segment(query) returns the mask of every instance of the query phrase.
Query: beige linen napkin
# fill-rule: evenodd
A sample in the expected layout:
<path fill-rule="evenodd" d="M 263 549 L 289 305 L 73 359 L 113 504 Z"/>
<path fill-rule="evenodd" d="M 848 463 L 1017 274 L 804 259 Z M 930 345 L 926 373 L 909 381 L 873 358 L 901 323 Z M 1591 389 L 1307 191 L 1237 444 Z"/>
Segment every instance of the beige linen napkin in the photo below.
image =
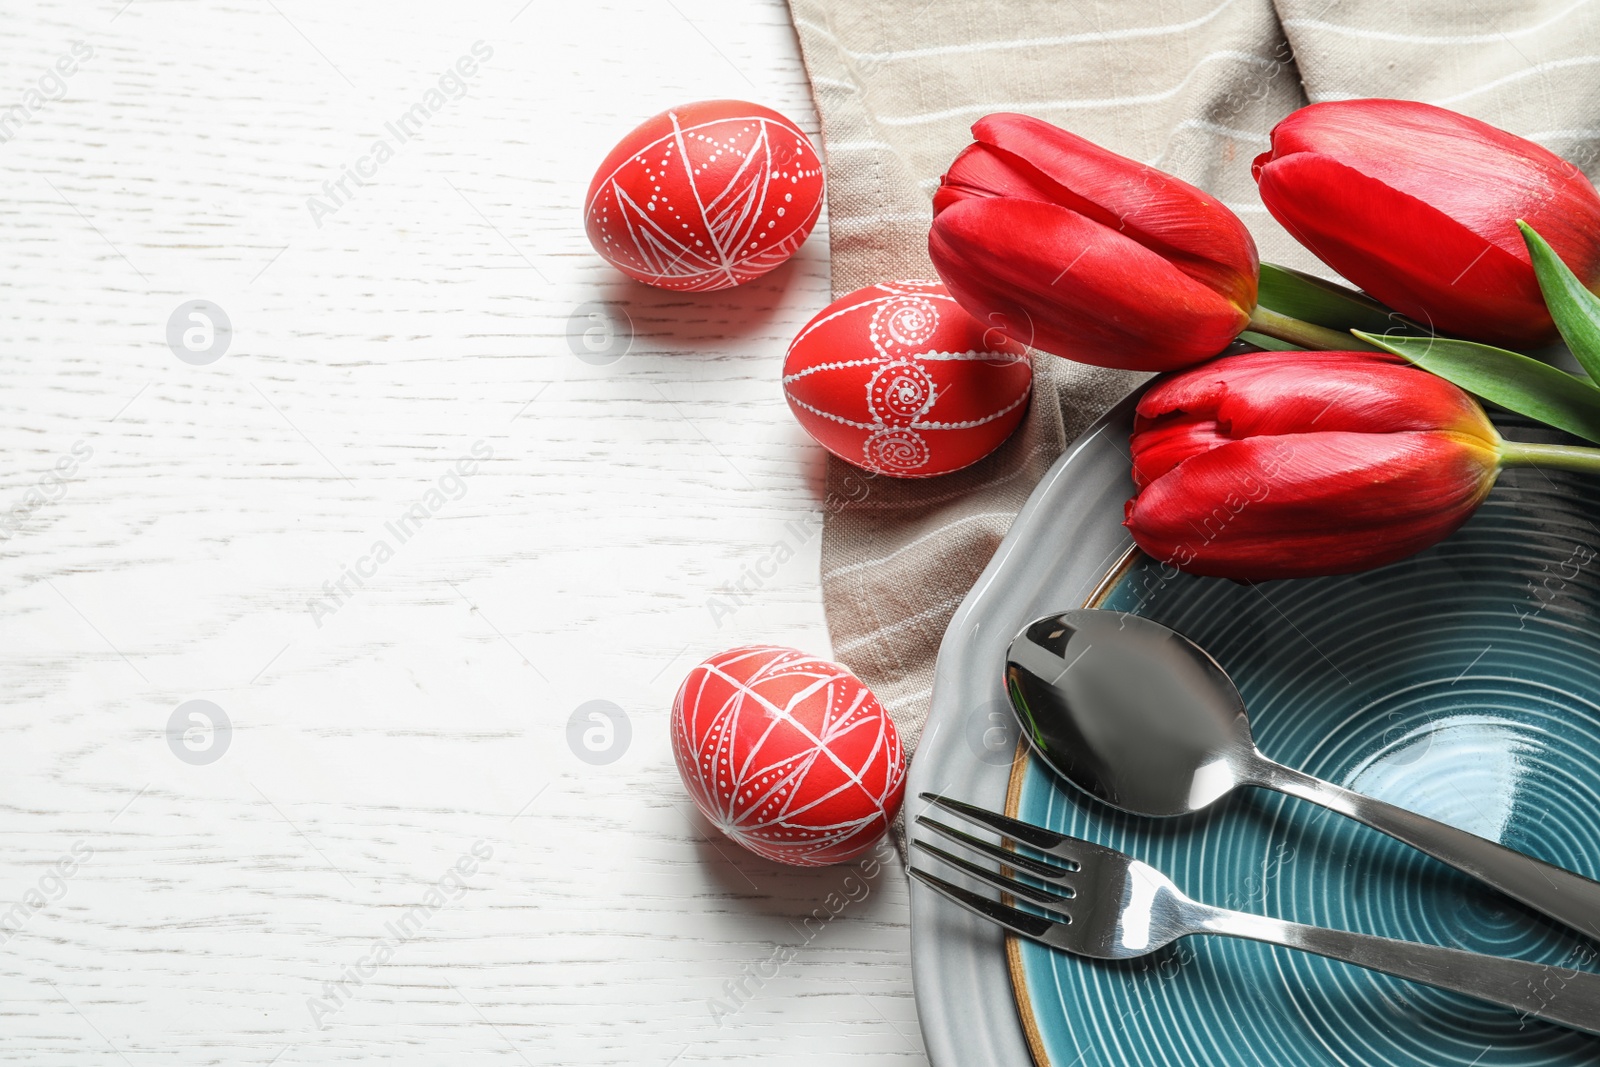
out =
<path fill-rule="evenodd" d="M 789 0 L 821 119 L 828 171 L 833 290 L 836 296 L 881 280 L 935 276 L 925 253 L 931 195 L 944 168 L 969 139 L 969 124 L 992 111 L 1035 115 L 1210 190 L 1244 218 L 1266 260 L 1328 273 L 1282 231 L 1261 206 L 1248 168 L 1277 119 L 1309 101 L 1370 96 L 1410 97 L 1454 108 L 1532 138 L 1573 160 L 1593 176 L 1600 153 L 1600 5 L 1578 0 L 1110 0 Z M 1027 421 L 1000 451 L 964 472 L 924 481 L 843 481 L 852 468 L 831 459 L 821 567 L 825 608 L 836 654 L 874 689 L 899 726 L 908 751 L 915 749 L 930 704 L 935 654 L 946 625 L 1037 481 L 1072 438 L 1135 385 L 1141 376 L 1092 368 L 1043 355 L 1036 358 L 1035 395 Z"/>

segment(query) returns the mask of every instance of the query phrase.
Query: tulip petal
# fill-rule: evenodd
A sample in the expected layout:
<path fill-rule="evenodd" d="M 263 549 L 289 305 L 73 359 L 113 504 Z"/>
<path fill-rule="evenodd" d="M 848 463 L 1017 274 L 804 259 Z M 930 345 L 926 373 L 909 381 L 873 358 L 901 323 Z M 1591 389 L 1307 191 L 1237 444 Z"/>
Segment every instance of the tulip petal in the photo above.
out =
<path fill-rule="evenodd" d="M 1370 180 L 1431 205 L 1482 239 L 1525 261 L 1525 251 L 1514 223 L 1519 216 L 1539 230 L 1565 255 L 1566 238 L 1577 237 L 1592 256 L 1594 231 L 1600 224 L 1600 195 L 1576 167 L 1538 144 L 1461 113 L 1417 101 L 1366 99 L 1316 103 L 1292 113 L 1272 130 L 1270 158 L 1280 160 L 1296 154 L 1320 155 L 1354 167 Z M 1549 232 L 1540 223 L 1548 220 L 1554 224 Z"/>
<path fill-rule="evenodd" d="M 1003 113 L 981 118 L 971 129 L 976 140 L 1007 160 L 1012 185 L 1048 190 L 1045 198 L 1115 230 L 1165 258 L 1194 280 L 1220 293 L 1247 313 L 1255 306 L 1258 254 L 1248 230 L 1233 212 L 1209 194 L 1173 176 L 1110 151 L 1054 125 L 1028 116 Z M 988 159 L 979 174 L 979 157 L 973 157 L 971 172 L 960 176 L 962 181 L 991 180 Z M 1031 195 L 1020 190 L 1009 195 Z"/>
<path fill-rule="evenodd" d="M 1498 456 L 1478 439 L 1448 432 L 1415 431 L 1381 434 L 1338 432 L 1250 438 L 1204 451 L 1147 485 L 1127 505 L 1126 525 L 1144 552 L 1191 573 L 1252 580 L 1350 573 L 1405 558 L 1449 535 L 1471 515 L 1493 484 Z"/>
<path fill-rule="evenodd" d="M 1249 352 L 1220 358 L 1153 383 L 1138 403 L 1133 448 L 1138 463 L 1142 435 L 1172 420 L 1203 418 L 1215 423 L 1219 436 L 1230 439 L 1314 432 L 1341 431 L 1378 434 L 1423 430 L 1447 430 L 1472 436 L 1493 448 L 1499 437 L 1478 405 L 1459 388 L 1432 374 L 1420 373 L 1399 356 L 1384 352 L 1318 352 L 1297 353 Z"/>
<path fill-rule="evenodd" d="M 1515 346 L 1543 343 L 1555 333 L 1528 263 L 1419 199 L 1385 185 L 1329 157 L 1302 153 L 1278 158 L 1261 168 L 1259 183 L 1262 200 L 1274 217 L 1314 254 L 1372 296 L 1426 326 Z"/>
<path fill-rule="evenodd" d="M 936 216 L 929 237 L 929 253 L 948 289 L 968 312 L 1024 344 L 1086 363 L 1131 369 L 1165 370 L 1188 365 L 1220 352 L 1247 324 L 1247 313 L 1132 240 L 1077 213 L 1056 205 L 1011 198 L 988 198 L 957 201 Z"/>
<path fill-rule="evenodd" d="M 1294 113 L 1272 130 L 1272 149 L 1253 164 L 1264 203 L 1278 220 L 1329 265 L 1379 299 L 1436 330 L 1510 347 L 1530 347 L 1555 338 L 1514 220 L 1521 218 L 1540 232 L 1585 285 L 1600 285 L 1600 194 L 1576 167 L 1540 146 L 1465 115 L 1415 101 L 1353 100 L 1313 104 Z"/>
<path fill-rule="evenodd" d="M 1132 475 L 1136 487 L 1141 488 L 1164 475 L 1180 463 L 1198 454 L 1229 442 L 1231 438 L 1220 432 L 1214 419 L 1201 415 L 1178 412 L 1170 416 L 1153 421 L 1134 435 L 1132 451 Z"/>
<path fill-rule="evenodd" d="M 1062 190 L 1033 167 L 1009 153 L 999 152 L 987 144 L 975 143 L 963 150 L 951 164 L 934 195 L 934 211 L 936 215 L 955 202 L 976 197 L 1012 197 L 1049 203 L 1058 201 Z"/>

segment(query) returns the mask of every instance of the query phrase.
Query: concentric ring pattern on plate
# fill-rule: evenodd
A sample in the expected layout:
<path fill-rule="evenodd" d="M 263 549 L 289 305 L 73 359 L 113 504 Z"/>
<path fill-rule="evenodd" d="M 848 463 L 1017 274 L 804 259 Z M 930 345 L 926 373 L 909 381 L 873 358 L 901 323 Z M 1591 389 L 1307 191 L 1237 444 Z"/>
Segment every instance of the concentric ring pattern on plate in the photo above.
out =
<path fill-rule="evenodd" d="M 1452 539 L 1408 561 L 1362 575 L 1254 585 L 1174 575 L 1141 557 L 1109 588 L 1100 606 L 1137 612 L 1176 628 L 1209 650 L 1238 681 L 1259 745 L 1270 758 L 1480 834 L 1595 878 L 1600 876 L 1600 497 L 1593 479 L 1524 469 L 1507 473 L 1480 512 Z M 1509 1067 L 1600 1063 L 1600 1041 L 1453 995 L 1308 955 L 1232 939 L 1189 937 L 1159 955 L 1125 964 L 1086 961 L 1024 942 L 1016 956 L 1033 1018 L 1033 1043 L 1054 1067 L 1091 1064 L 1383 1065 Z M 1261 791 L 1244 791 L 1199 817 L 1157 821 L 1122 815 L 1077 793 L 1031 761 L 1024 765 L 1017 809 L 1021 817 L 1124 850 L 1168 873 L 1185 892 L 1205 902 L 1305 922 L 1597 970 L 1600 949 L 1406 846 L 1317 807 Z"/>

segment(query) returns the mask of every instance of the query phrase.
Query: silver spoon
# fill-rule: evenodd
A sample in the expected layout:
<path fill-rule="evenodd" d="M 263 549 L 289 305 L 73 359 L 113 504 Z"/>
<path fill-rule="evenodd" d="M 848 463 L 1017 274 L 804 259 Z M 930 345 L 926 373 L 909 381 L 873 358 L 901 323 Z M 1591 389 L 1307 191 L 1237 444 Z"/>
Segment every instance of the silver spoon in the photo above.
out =
<path fill-rule="evenodd" d="M 1162 817 L 1198 812 L 1242 785 L 1266 788 L 1314 802 L 1380 831 L 1466 873 L 1554 919 L 1592 937 L 1600 937 L 1600 884 L 1486 839 L 1273 762 L 1255 748 L 1241 695 L 1223 668 L 1195 643 L 1159 623 L 1122 612 L 1082 609 L 1034 620 L 1010 643 L 1005 686 L 1032 750 L 1064 779 L 1103 802 L 1133 814 Z"/>

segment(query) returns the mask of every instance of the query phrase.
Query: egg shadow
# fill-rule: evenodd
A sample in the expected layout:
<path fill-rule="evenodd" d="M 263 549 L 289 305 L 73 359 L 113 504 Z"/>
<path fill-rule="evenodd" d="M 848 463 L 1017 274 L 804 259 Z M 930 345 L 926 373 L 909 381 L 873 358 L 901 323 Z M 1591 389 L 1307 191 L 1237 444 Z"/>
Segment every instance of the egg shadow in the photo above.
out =
<path fill-rule="evenodd" d="M 593 300 L 625 312 L 631 324 L 634 354 L 661 355 L 709 362 L 738 357 L 741 353 L 728 351 L 728 343 L 771 335 L 775 321 L 791 303 L 791 294 L 818 265 L 797 255 L 757 279 L 725 289 L 699 292 L 674 291 L 647 285 L 613 271 L 593 288 Z"/>
<path fill-rule="evenodd" d="M 823 867 L 798 867 L 762 858 L 733 842 L 696 810 L 690 817 L 697 835 L 696 850 L 707 876 L 723 894 L 736 901 L 740 916 L 758 921 L 764 926 L 763 936 L 780 943 L 811 942 L 836 921 L 874 921 L 890 895 L 885 888 L 903 886 L 905 879 L 886 836 L 854 860 Z"/>

